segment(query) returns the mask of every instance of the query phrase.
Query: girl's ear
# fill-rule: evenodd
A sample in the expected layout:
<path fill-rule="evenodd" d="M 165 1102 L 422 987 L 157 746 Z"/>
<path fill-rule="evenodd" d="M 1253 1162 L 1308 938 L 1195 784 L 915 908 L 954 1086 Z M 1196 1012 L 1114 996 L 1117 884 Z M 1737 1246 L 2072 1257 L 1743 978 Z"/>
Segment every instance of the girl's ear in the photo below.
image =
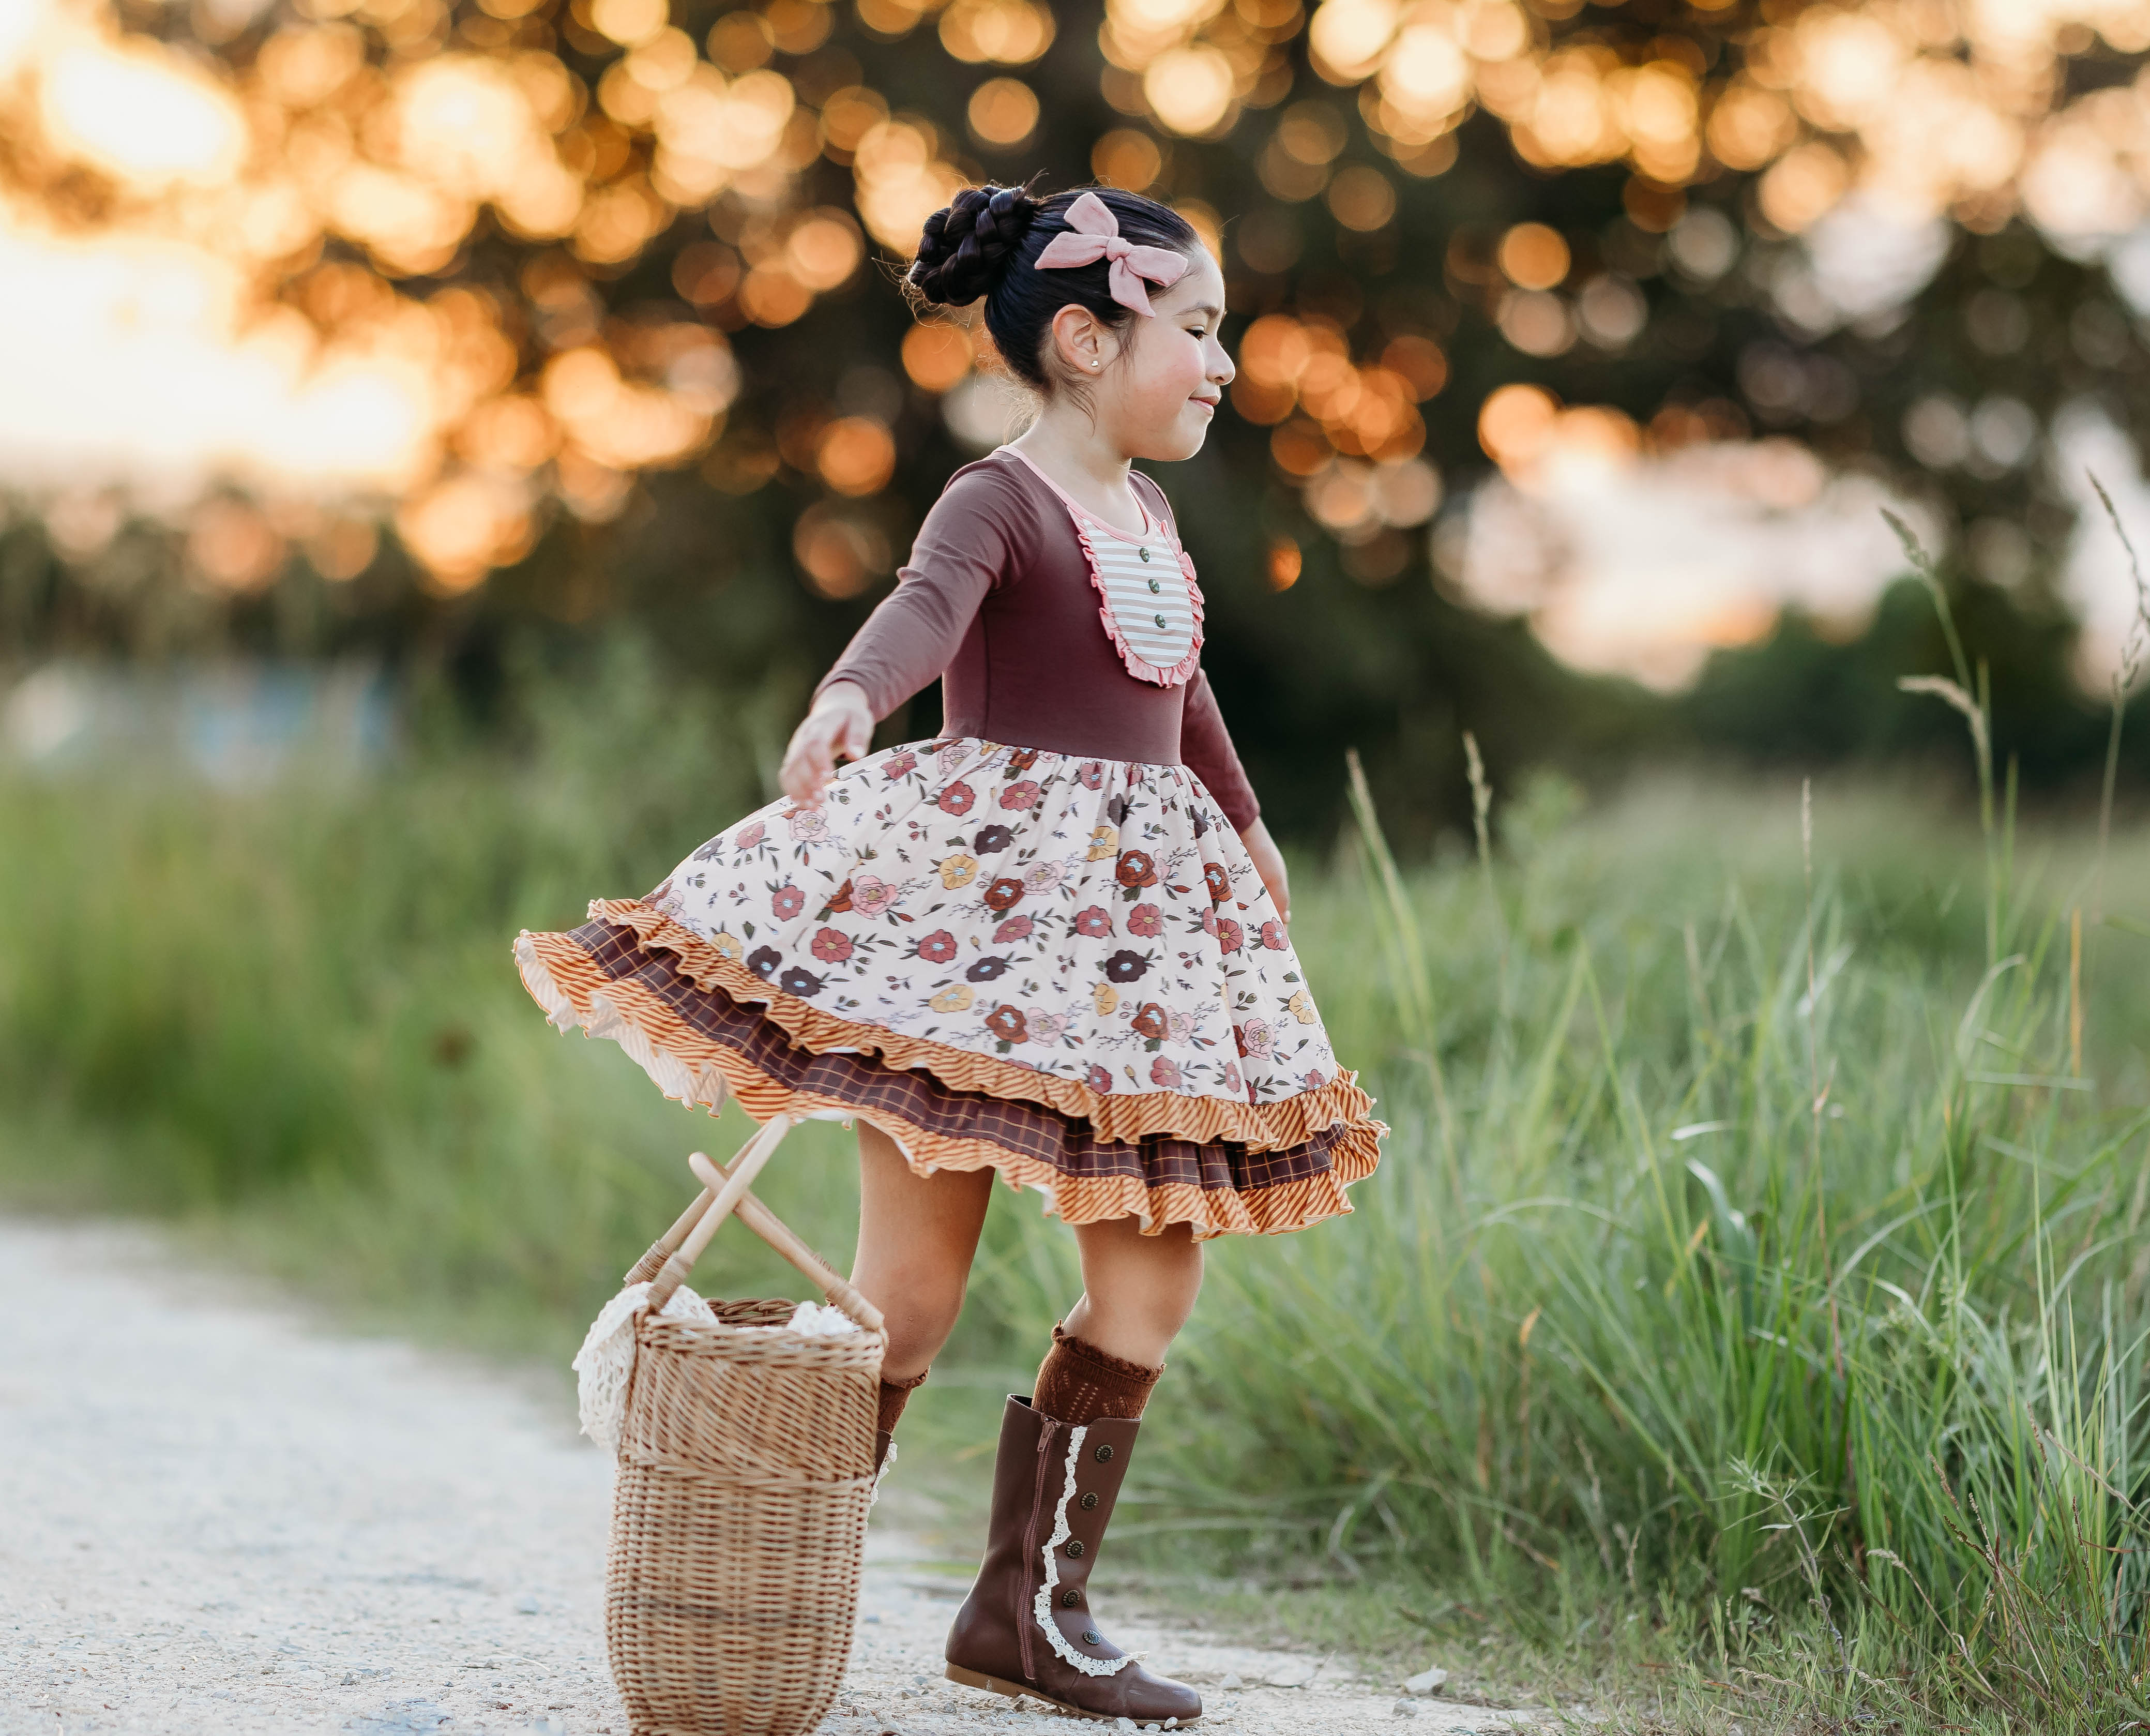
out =
<path fill-rule="evenodd" d="M 1073 375 L 1079 378 L 1099 372 L 1114 353 L 1111 332 L 1092 312 L 1072 303 L 1062 308 L 1053 317 L 1051 330 L 1053 350 L 1060 362 Z"/>

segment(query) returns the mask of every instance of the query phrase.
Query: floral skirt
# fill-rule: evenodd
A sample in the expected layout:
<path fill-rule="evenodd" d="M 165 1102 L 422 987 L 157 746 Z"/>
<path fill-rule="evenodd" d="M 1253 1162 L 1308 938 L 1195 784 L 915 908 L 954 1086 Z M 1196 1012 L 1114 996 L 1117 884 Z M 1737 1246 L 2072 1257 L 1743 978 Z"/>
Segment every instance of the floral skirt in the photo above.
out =
<path fill-rule="evenodd" d="M 892 749 L 841 769 L 816 808 L 773 803 L 701 846 L 642 900 L 593 901 L 587 925 L 568 932 L 522 934 L 514 950 L 524 983 L 558 1026 L 617 1040 L 670 1097 L 717 1109 L 729 1093 L 754 1116 L 861 1118 L 891 1136 L 917 1172 L 993 1167 L 1075 1224 L 1133 1215 L 1149 1234 L 1184 1221 L 1199 1235 L 1289 1231 L 1350 1209 L 1344 1189 L 1374 1171 L 1383 1128 L 1351 1074 L 1339 1069 L 1287 932 L 1239 838 L 1187 767 L 1102 761 L 960 738 Z"/>

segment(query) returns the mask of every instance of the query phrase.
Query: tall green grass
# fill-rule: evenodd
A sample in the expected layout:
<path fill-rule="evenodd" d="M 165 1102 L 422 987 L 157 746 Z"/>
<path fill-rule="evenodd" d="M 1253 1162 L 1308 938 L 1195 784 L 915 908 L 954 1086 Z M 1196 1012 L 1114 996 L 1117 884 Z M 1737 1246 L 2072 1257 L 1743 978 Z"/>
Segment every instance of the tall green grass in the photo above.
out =
<path fill-rule="evenodd" d="M 1772 796 L 1642 797 L 1580 827 L 1518 814 L 1507 859 L 1399 873 L 1366 807 L 1356 907 L 1325 897 L 1298 926 L 1345 1052 L 1378 1055 L 1394 1138 L 1353 1219 L 1275 1242 L 1221 1250 L 1184 1362 L 1192 1366 L 1156 1524 L 1325 1556 L 1342 1576 L 1387 1565 L 1424 1582 L 1424 1609 L 1493 1608 L 1567 1645 L 1616 1653 L 1638 1609 L 1687 1634 L 1720 1678 L 1797 1683 L 1802 1704 L 1847 1718 L 1882 1705 L 1921 1724 L 2110 1730 L 2150 1713 L 2144 1597 L 2150 1586 L 2150 1414 L 2144 1410 L 2150 1145 L 2142 942 L 2103 930 L 2087 999 L 2076 925 L 2098 860 L 2087 837 L 2009 879 L 2008 856 L 1910 802 L 1821 800 L 1807 831 L 1799 790 Z M 1373 1027 L 1352 984 L 1385 986 L 1388 1037 Z M 2139 839 L 2107 884 L 2150 889 Z"/>
<path fill-rule="evenodd" d="M 1208 1291 L 1156 1405 L 1127 1533 L 1173 1562 L 1266 1568 L 1298 1582 L 1380 1584 L 1384 1607 L 1445 1635 L 1485 1618 L 1590 1665 L 1656 1648 L 1710 1704 L 1899 1718 L 1911 1728 L 2107 1729 L 2145 1716 L 2147 1209 L 2150 1209 L 2150 835 L 2061 822 L 1986 830 L 1901 787 L 1821 790 L 1804 830 L 1799 790 L 1666 780 L 1585 810 L 1556 781 L 1507 800 L 1482 790 L 1478 847 L 1415 868 L 1390 860 L 1370 806 L 1330 863 L 1301 862 L 1294 930 L 1340 1054 L 1364 1068 L 1395 1131 L 1352 1215 L 1288 1239 L 1213 1244 Z M 778 703 L 683 704 L 626 654 L 594 688 L 531 691 L 507 749 L 431 734 L 376 781 L 225 796 L 146 781 L 0 785 L 0 1194 L 20 1204 L 163 1210 L 346 1301 L 481 1344 L 559 1355 L 690 1190 L 681 1156 L 744 1136 L 663 1101 L 616 1049 L 553 1033 L 516 983 L 507 948 L 515 930 L 575 921 L 587 897 L 639 891 L 765 789 Z M 1012 1197 L 995 1211 L 963 1335 L 933 1388 L 1013 1380 L 1077 1290 L 1070 1238 Z M 825 1125 L 788 1148 L 761 1191 L 812 1239 L 841 1257 L 855 1212 L 848 1139 Z M 740 1237 L 712 1256 L 733 1293 L 795 1281 Z M 2077 929 L 2102 866 L 2107 920 Z"/>

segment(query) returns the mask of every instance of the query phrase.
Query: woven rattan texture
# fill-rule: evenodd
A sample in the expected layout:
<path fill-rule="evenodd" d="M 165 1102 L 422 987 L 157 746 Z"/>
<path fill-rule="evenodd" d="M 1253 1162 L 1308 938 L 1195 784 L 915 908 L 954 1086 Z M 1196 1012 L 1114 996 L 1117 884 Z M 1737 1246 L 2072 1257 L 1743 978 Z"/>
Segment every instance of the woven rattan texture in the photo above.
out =
<path fill-rule="evenodd" d="M 637 1736 L 803 1736 L 817 1724 L 840 1685 L 851 1646 L 873 1482 L 874 1422 L 884 1340 L 879 1333 L 830 1338 L 737 1328 L 780 1325 L 794 1307 L 790 1302 L 715 1302 L 719 1326 L 640 1319 L 636 1369 L 616 1474 L 607 1588 L 607 1637 L 614 1677 Z"/>

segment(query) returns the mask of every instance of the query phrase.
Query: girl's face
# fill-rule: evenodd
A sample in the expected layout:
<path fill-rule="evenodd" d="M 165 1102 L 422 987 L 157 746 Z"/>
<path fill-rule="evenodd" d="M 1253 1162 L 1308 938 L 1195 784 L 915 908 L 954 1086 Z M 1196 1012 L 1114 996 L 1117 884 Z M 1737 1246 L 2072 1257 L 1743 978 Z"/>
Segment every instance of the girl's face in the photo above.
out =
<path fill-rule="evenodd" d="M 1168 290 L 1149 289 L 1153 316 L 1136 316 L 1105 338 L 1102 367 L 1089 381 L 1097 430 L 1128 457 L 1173 462 L 1187 458 L 1200 450 L 1223 394 L 1236 371 L 1218 335 L 1224 309 L 1224 287 L 1219 266 L 1206 248 L 1196 248 L 1185 274 Z"/>

